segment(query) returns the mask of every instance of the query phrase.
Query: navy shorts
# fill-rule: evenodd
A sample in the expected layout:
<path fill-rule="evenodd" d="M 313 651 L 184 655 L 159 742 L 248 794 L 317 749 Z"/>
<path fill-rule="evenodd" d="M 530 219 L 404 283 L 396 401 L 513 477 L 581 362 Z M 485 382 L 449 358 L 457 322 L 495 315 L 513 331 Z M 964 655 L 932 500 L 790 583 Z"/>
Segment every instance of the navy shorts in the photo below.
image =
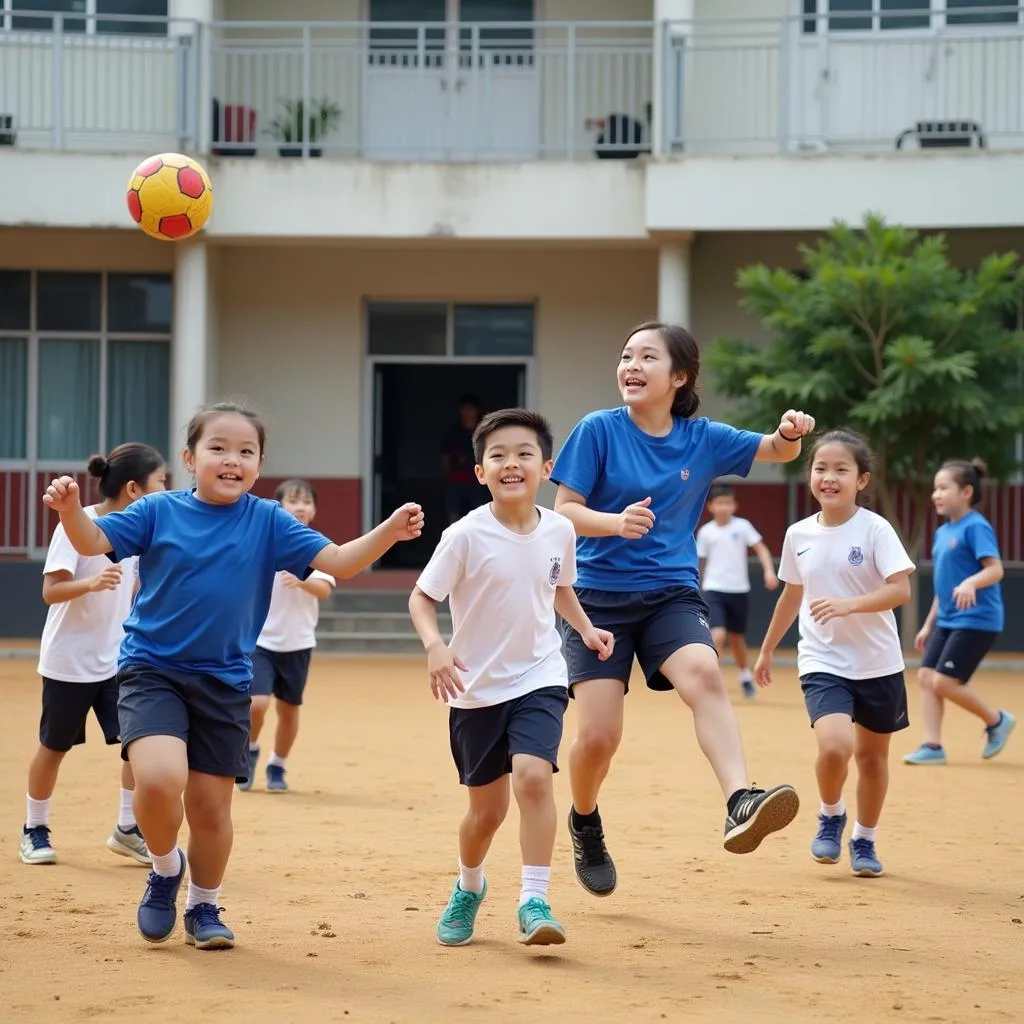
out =
<path fill-rule="evenodd" d="M 274 652 L 257 646 L 252 656 L 253 678 L 250 692 L 252 696 L 273 696 L 286 703 L 297 706 L 303 704 L 303 693 L 307 681 L 312 649 L 284 652 Z"/>
<path fill-rule="evenodd" d="M 588 649 L 577 632 L 563 620 L 559 621 L 569 673 L 570 689 L 577 683 L 592 679 L 614 679 L 622 681 L 627 691 L 635 654 L 651 690 L 668 691 L 674 688 L 659 670 L 675 651 L 686 645 L 698 643 L 715 648 L 710 630 L 708 606 L 699 591 L 689 587 L 677 586 L 654 590 L 635 592 L 618 592 L 587 588 L 575 589 L 580 602 L 595 627 L 608 630 L 614 634 L 614 650 L 610 658 L 602 662 L 596 653 Z"/>
<path fill-rule="evenodd" d="M 240 690 L 211 675 L 173 671 L 134 662 L 120 669 L 117 678 L 119 684 L 118 707 L 123 759 L 128 760 L 128 747 L 134 740 L 149 736 L 174 736 L 186 742 L 189 770 L 219 776 L 229 776 L 243 782 L 249 775 L 248 745 L 250 718 L 248 690 Z"/>
<path fill-rule="evenodd" d="M 969 629 L 952 629 L 936 626 L 930 634 L 922 656 L 920 667 L 933 670 L 942 675 L 957 680 L 962 686 L 967 684 L 999 636 L 998 632 Z"/>
<path fill-rule="evenodd" d="M 458 771 L 460 783 L 467 786 L 483 786 L 493 782 L 512 771 L 512 757 L 516 754 L 528 754 L 549 761 L 557 773 L 557 755 L 562 736 L 563 720 L 568 703 L 568 692 L 564 686 L 547 686 L 500 704 L 479 708 L 451 708 L 449 715 L 450 748 Z"/>
<path fill-rule="evenodd" d="M 903 672 L 881 677 L 858 680 L 851 680 L 828 673 L 813 672 L 800 677 L 801 686 L 812 726 L 820 718 L 829 714 L 846 714 L 857 724 L 874 733 L 891 734 L 907 728 L 909 724 L 907 695 Z"/>
<path fill-rule="evenodd" d="M 66 682 L 43 677 L 42 708 L 39 731 L 39 741 L 42 746 L 58 752 L 66 752 L 76 745 L 83 744 L 86 739 L 86 722 L 89 710 L 93 710 L 108 746 L 120 742 L 117 706 L 118 688 L 116 679 L 90 683 Z"/>
<path fill-rule="evenodd" d="M 749 593 L 732 593 L 713 591 L 703 591 L 709 610 L 709 621 L 712 629 L 723 628 L 730 634 L 745 635 L 747 626 L 749 598 Z"/>

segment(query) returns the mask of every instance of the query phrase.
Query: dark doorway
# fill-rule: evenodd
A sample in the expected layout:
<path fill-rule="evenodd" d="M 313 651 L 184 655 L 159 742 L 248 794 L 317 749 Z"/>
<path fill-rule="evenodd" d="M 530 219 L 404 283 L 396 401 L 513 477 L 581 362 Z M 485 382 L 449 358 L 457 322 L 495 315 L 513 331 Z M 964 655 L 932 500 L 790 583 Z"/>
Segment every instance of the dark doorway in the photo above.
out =
<path fill-rule="evenodd" d="M 403 502 L 416 501 L 424 507 L 426 523 L 423 536 L 419 542 L 395 545 L 380 561 L 381 568 L 419 569 L 426 564 L 448 522 L 442 466 L 442 444 L 446 433 L 457 420 L 459 399 L 467 393 L 478 396 L 485 412 L 525 403 L 525 365 L 521 363 L 436 363 L 376 363 L 374 367 L 374 438 L 373 523 L 377 523 Z"/>

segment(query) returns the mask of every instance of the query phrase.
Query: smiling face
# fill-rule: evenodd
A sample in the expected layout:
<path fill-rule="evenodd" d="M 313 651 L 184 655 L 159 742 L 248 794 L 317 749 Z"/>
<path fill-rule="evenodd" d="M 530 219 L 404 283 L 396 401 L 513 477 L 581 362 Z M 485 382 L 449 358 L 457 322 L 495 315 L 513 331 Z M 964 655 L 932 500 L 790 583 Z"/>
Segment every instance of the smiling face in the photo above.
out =
<path fill-rule="evenodd" d="M 818 446 L 813 453 L 809 479 L 812 494 L 823 510 L 839 510 L 856 505 L 858 495 L 870 482 L 870 473 L 860 471 L 854 453 L 847 445 L 840 442 L 829 442 Z"/>
<path fill-rule="evenodd" d="M 945 517 L 959 518 L 972 508 L 973 486 L 969 485 L 964 487 L 959 484 L 953 472 L 947 469 L 941 469 L 935 474 L 932 501 L 938 515 Z"/>
<path fill-rule="evenodd" d="M 316 504 L 312 494 L 307 490 L 293 489 L 284 495 L 281 499 L 281 504 L 284 509 L 289 512 L 304 525 L 309 525 L 316 514 Z"/>
<path fill-rule="evenodd" d="M 686 382 L 686 373 L 673 371 L 671 359 L 664 340 L 658 330 L 646 329 L 635 332 L 627 341 L 622 351 L 617 371 L 617 383 L 624 403 L 630 408 L 649 410 L 670 409 L 676 393 Z"/>
<path fill-rule="evenodd" d="M 186 466 L 195 478 L 197 498 L 212 504 L 228 504 L 237 500 L 251 489 L 258 477 L 263 458 L 257 431 L 251 420 L 237 413 L 227 412 L 213 415 L 205 422 L 202 433 L 196 442 L 194 451 L 186 449 L 184 459 Z"/>
<path fill-rule="evenodd" d="M 501 502 L 534 501 L 541 482 L 548 479 L 553 466 L 552 459 L 545 460 L 535 431 L 523 426 L 510 426 L 497 429 L 488 436 L 481 463 L 475 469 L 479 482 L 486 485 L 494 499 Z"/>

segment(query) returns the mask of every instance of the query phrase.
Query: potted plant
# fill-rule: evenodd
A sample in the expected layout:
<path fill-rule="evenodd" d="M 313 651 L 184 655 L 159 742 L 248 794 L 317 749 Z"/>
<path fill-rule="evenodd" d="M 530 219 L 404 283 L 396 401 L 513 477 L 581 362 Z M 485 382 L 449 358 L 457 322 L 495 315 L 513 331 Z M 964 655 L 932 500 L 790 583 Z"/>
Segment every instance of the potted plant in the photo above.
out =
<path fill-rule="evenodd" d="M 308 112 L 304 100 L 282 101 L 282 116 L 274 120 L 269 127 L 269 132 L 280 140 L 279 153 L 283 157 L 301 157 L 307 132 L 310 145 L 309 156 L 322 157 L 322 149 L 313 145 L 338 124 L 342 115 L 341 107 L 325 98 L 311 102 Z"/>

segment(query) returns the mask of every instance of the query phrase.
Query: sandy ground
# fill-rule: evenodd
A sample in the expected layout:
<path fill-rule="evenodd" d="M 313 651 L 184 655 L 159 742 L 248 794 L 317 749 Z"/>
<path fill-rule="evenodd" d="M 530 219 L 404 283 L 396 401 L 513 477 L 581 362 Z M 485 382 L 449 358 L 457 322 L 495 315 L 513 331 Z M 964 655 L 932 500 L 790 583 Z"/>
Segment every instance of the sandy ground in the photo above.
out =
<path fill-rule="evenodd" d="M 26 764 L 35 746 L 39 693 L 32 661 L 1 661 L 0 784 L 8 825 L 0 834 L 0 1019 L 6 1022 L 120 1019 L 306 1022 L 313 1021 L 431 1022 L 573 1020 L 572 1010 L 592 1021 L 1018 1021 L 1024 1019 L 1024 732 L 993 762 L 980 761 L 981 729 L 961 712 L 948 716 L 948 768 L 893 767 L 893 782 L 878 844 L 888 875 L 877 881 L 852 878 L 846 861 L 832 868 L 812 863 L 807 851 L 817 808 L 813 777 L 814 745 L 792 672 L 753 705 L 737 705 L 755 780 L 763 784 L 792 781 L 804 800 L 797 822 L 747 857 L 729 856 L 721 847 L 723 810 L 712 776 L 695 745 L 688 715 L 676 697 L 635 688 L 628 699 L 626 737 L 601 803 L 621 882 L 613 898 L 598 902 L 575 885 L 565 829 L 559 833 L 551 900 L 569 935 L 564 947 L 524 948 L 514 942 L 519 860 L 514 809 L 488 859 L 490 895 L 480 913 L 474 945 L 448 950 L 435 943 L 434 926 L 453 879 L 456 827 L 464 802 L 448 753 L 445 711 L 433 705 L 418 661 L 354 661 L 324 657 L 315 660 L 303 728 L 289 767 L 290 794 L 270 796 L 258 788 L 235 797 L 236 846 L 221 899 L 239 943 L 233 952 L 199 953 L 184 945 L 180 929 L 165 946 L 147 946 L 134 929 L 146 869 L 109 854 L 103 844 L 116 819 L 118 762 L 91 724 L 91 743 L 69 756 L 53 803 L 56 867 L 26 867 L 18 861 L 16 836 L 23 820 Z M 979 681 L 997 703 L 1024 714 L 1024 676 L 988 674 Z M 568 805 L 567 775 L 555 779 L 561 817 Z M 900 754 L 919 739 L 914 725 L 893 743 Z M 576 727 L 570 707 L 563 757 Z"/>

